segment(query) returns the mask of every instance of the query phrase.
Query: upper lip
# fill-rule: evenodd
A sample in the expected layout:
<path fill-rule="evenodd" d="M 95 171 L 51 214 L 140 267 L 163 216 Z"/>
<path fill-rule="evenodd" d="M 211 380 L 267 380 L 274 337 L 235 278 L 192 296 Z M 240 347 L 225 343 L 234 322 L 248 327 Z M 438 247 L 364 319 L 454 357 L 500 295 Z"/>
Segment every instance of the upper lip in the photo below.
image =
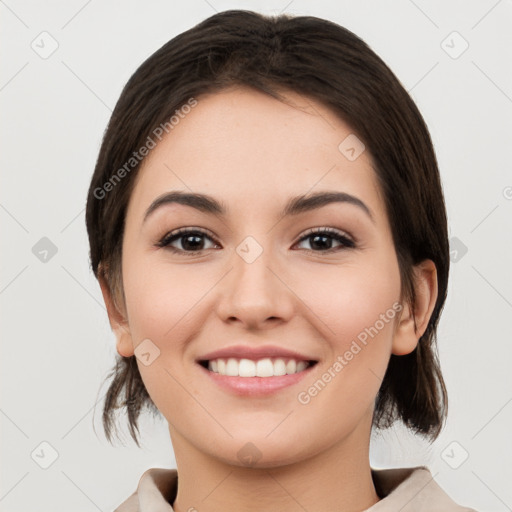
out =
<path fill-rule="evenodd" d="M 240 345 L 235 345 L 213 351 L 203 355 L 196 359 L 197 362 L 203 361 L 207 361 L 220 358 L 224 358 L 249 359 L 256 360 L 264 358 L 285 358 L 294 359 L 300 361 L 316 361 L 316 359 L 300 353 L 277 346 L 269 345 L 255 347 Z"/>

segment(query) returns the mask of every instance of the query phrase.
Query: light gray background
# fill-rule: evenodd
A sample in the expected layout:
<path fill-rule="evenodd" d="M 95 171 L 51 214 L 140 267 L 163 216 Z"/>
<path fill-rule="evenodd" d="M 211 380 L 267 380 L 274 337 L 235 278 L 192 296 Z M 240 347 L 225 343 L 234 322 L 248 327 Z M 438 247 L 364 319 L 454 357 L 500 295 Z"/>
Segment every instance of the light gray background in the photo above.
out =
<path fill-rule="evenodd" d="M 0 211 L 3 239 L 0 291 L 2 339 L 0 424 L 2 435 L 0 486 L 0 511 L 110 511 L 134 491 L 141 473 L 149 467 L 176 467 L 166 425 L 149 417 L 141 422 L 143 449 L 136 448 L 126 433 L 126 446 L 110 447 L 101 430 L 101 404 L 107 386 L 100 386 L 114 360 L 114 342 L 98 285 L 89 269 L 84 213 L 86 193 L 103 132 L 122 87 L 141 62 L 171 38 L 216 12 L 236 7 L 268 13 L 309 14 L 333 20 L 360 35 L 386 61 L 415 99 L 427 122 L 435 144 L 445 190 L 453 252 L 449 294 L 439 331 L 440 355 L 450 397 L 449 421 L 439 440 L 429 447 L 396 429 L 372 440 L 372 463 L 376 467 L 428 464 L 436 480 L 456 501 L 483 511 L 512 511 L 511 469 L 512 383 L 511 371 L 512 339 L 512 229 L 512 177 L 510 159 L 512 124 L 512 1 L 440 1 L 256 1 L 190 0 L 186 2 L 152 1 L 0 1 L 1 39 L 0 103 L 2 124 Z M 38 242 L 46 236 L 58 250 L 45 256 Z M 51 463 L 52 450 L 41 442 L 49 443 L 59 456 L 46 470 L 39 466 Z M 59 44 L 55 52 L 43 59 L 40 54 L 51 50 L 52 38 Z"/>

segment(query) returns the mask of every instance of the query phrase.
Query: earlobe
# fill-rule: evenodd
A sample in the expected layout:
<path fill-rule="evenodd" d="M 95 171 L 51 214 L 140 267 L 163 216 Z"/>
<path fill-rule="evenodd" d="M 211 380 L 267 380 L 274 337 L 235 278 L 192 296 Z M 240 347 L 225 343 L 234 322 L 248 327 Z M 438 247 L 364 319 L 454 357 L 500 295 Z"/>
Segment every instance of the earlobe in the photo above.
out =
<path fill-rule="evenodd" d="M 116 349 L 119 354 L 124 357 L 130 357 L 134 355 L 134 349 L 132 339 L 130 334 L 126 332 L 121 332 L 120 334 L 116 333 Z"/>
<path fill-rule="evenodd" d="M 124 357 L 131 357 L 134 353 L 134 349 L 128 322 L 125 317 L 125 313 L 119 311 L 115 304 L 108 284 L 103 276 L 99 276 L 98 279 L 107 311 L 111 328 L 116 337 L 116 349 L 119 354 Z"/>
<path fill-rule="evenodd" d="M 393 355 L 404 355 L 413 351 L 416 347 L 419 340 L 426 330 L 437 300 L 438 291 L 437 280 L 437 273 L 435 265 L 432 260 L 428 259 L 415 266 L 414 271 L 414 282 L 416 299 L 413 312 L 409 304 L 404 304 L 404 308 L 396 326 L 395 331 L 392 348 Z"/>

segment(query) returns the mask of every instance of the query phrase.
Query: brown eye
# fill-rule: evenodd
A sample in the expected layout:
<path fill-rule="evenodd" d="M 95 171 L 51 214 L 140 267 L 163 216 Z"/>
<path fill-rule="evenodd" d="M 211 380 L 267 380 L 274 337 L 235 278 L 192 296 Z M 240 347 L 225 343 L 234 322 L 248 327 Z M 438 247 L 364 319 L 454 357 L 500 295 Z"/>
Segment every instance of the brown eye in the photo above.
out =
<path fill-rule="evenodd" d="M 204 239 L 213 240 L 205 231 L 197 229 L 182 229 L 184 228 L 166 234 L 157 244 L 158 247 L 165 247 L 176 253 L 200 253 L 204 250 L 208 249 L 210 247 L 205 247 Z M 176 241 L 180 244 L 182 248 L 173 246 Z"/>
<path fill-rule="evenodd" d="M 301 238 L 299 242 L 306 241 L 304 240 L 310 241 L 311 249 L 305 249 L 311 252 L 333 252 L 347 248 L 355 248 L 355 244 L 354 241 L 342 232 L 331 228 L 316 228 L 316 229 L 309 231 L 307 235 Z M 342 245 L 337 247 L 332 247 L 333 239 Z"/>

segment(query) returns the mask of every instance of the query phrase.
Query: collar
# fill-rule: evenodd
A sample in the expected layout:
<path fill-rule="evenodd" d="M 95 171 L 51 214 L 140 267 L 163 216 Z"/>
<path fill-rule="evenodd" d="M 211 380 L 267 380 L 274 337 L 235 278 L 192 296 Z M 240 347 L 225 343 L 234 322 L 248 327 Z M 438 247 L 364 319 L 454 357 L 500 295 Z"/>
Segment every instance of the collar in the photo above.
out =
<path fill-rule="evenodd" d="M 418 512 L 476 512 L 475 510 L 457 505 L 441 488 L 435 481 L 429 469 L 423 466 L 408 468 L 378 469 L 371 469 L 372 476 L 377 493 L 381 500 L 363 512 Z M 178 476 L 177 469 L 149 468 L 141 477 L 136 491 L 113 512 L 174 512 L 171 505 L 177 496 Z"/>

